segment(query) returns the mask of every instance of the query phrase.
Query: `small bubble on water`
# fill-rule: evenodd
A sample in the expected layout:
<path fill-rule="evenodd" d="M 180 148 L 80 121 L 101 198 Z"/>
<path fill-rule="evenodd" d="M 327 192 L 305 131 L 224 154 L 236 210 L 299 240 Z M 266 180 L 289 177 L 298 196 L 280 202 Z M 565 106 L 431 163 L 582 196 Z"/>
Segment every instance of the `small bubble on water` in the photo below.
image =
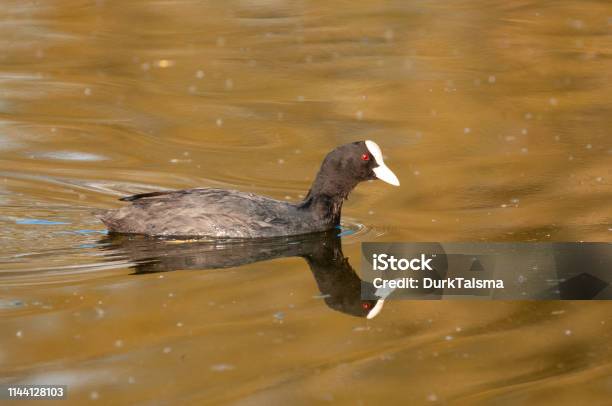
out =
<path fill-rule="evenodd" d="M 388 41 L 392 41 L 394 38 L 394 31 L 391 29 L 387 29 L 384 34 L 386 40 Z"/>
<path fill-rule="evenodd" d="M 584 147 L 587 149 L 592 149 L 592 144 L 588 144 Z"/>
<path fill-rule="evenodd" d="M 18 338 L 22 338 L 23 336 L 23 332 L 22 330 L 18 330 L 16 333 L 16 337 Z"/>
<path fill-rule="evenodd" d="M 219 118 L 217 118 L 216 123 L 216 124 L 218 127 L 222 127 L 223 125 L 223 119 Z"/>
<path fill-rule="evenodd" d="M 285 314 L 284 313 L 279 311 L 280 312 L 277 312 L 273 315 L 275 319 L 280 321 L 284 320 L 285 316 Z"/>
<path fill-rule="evenodd" d="M 549 104 L 552 106 L 557 106 L 558 104 L 558 99 L 553 97 L 549 99 Z"/>
<path fill-rule="evenodd" d="M 583 28 L 584 26 L 584 22 L 581 20 L 572 19 L 569 24 L 575 29 L 579 30 Z"/>
<path fill-rule="evenodd" d="M 176 326 L 180 328 L 183 327 L 184 324 L 182 322 L 178 322 L 177 321 Z"/>
<path fill-rule="evenodd" d="M 210 368 L 212 371 L 219 372 L 229 371 L 235 369 L 235 367 L 234 366 L 230 364 L 226 364 L 222 363 L 223 364 L 216 364 L 211 366 Z"/>
<path fill-rule="evenodd" d="M 89 396 L 91 400 L 95 400 L 99 399 L 99 393 L 96 391 L 92 391 Z"/>
<path fill-rule="evenodd" d="M 438 400 L 438 396 L 434 393 L 431 393 L 426 397 L 427 401 L 432 402 L 436 402 Z"/>
<path fill-rule="evenodd" d="M 175 61 L 171 60 L 164 59 L 157 61 L 157 66 L 160 68 L 167 68 L 175 65 Z"/>
<path fill-rule="evenodd" d="M 531 120 L 533 117 L 532 113 L 528 112 L 529 113 L 525 113 L 524 118 L 527 120 Z"/>
<path fill-rule="evenodd" d="M 463 132 L 465 133 L 463 134 L 468 134 L 472 131 L 471 130 L 469 127 L 465 127 L 467 128 L 464 128 Z"/>
<path fill-rule="evenodd" d="M 129 376 L 127 380 L 127 381 L 129 384 L 133 384 L 137 381 L 136 380 L 133 376 Z"/>
<path fill-rule="evenodd" d="M 524 147 L 522 148 L 521 149 L 521 153 L 523 154 L 527 154 L 528 152 L 528 148 Z"/>
<path fill-rule="evenodd" d="M 119 339 L 115 341 L 114 344 L 115 347 L 119 348 L 123 347 L 123 340 Z"/>
<path fill-rule="evenodd" d="M 91 95 L 91 91 L 92 92 L 90 88 L 85 88 L 84 91 L 84 95 L 87 96 Z"/>
<path fill-rule="evenodd" d="M 363 110 L 362 112 L 361 110 L 356 112 L 356 117 L 358 120 L 362 120 L 363 118 Z"/>
<path fill-rule="evenodd" d="M 164 347 L 163 349 L 163 353 L 166 354 L 170 353 L 172 350 L 172 348 L 168 346 L 169 347 Z"/>
<path fill-rule="evenodd" d="M 451 335 L 447 335 L 445 338 L 446 341 L 450 341 L 454 339 L 455 338 Z"/>
<path fill-rule="evenodd" d="M 488 78 L 488 82 L 492 84 L 496 82 L 496 76 L 492 75 L 491 74 Z"/>
<path fill-rule="evenodd" d="M 302 95 L 298 95 L 300 96 L 297 96 L 297 101 L 299 102 L 303 102 L 305 99 L 306 98 Z"/>
<path fill-rule="evenodd" d="M 234 83 L 232 79 L 230 78 L 229 78 L 225 80 L 225 89 L 228 90 L 232 90 L 234 86 Z"/>
<path fill-rule="evenodd" d="M 524 127 L 521 131 L 521 132 L 523 135 L 527 135 L 528 134 L 528 130 L 525 128 Z"/>
<path fill-rule="evenodd" d="M 281 158 L 280 157 L 277 161 L 278 164 L 281 165 L 285 163 L 285 160 Z"/>
<path fill-rule="evenodd" d="M 203 70 L 200 70 L 196 71 L 195 77 L 198 79 L 201 79 L 205 77 L 205 72 Z"/>
<path fill-rule="evenodd" d="M 572 335 L 572 331 L 568 329 L 567 328 L 564 332 L 565 335 L 568 336 Z"/>
<path fill-rule="evenodd" d="M 555 310 L 551 312 L 551 315 L 560 315 L 565 313 L 565 310 Z"/>

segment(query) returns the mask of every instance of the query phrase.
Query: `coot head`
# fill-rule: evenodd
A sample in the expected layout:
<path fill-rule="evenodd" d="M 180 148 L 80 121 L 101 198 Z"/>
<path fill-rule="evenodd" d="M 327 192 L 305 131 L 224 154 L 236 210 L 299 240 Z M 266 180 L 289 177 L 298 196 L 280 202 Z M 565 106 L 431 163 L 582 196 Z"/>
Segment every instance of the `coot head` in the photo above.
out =
<path fill-rule="evenodd" d="M 384 163 L 382 151 L 376 143 L 370 140 L 366 140 L 343 145 L 336 148 L 325 157 L 310 193 L 321 194 L 331 196 L 338 195 L 345 197 L 361 181 L 380 179 L 394 186 L 400 186 L 398 178 Z"/>

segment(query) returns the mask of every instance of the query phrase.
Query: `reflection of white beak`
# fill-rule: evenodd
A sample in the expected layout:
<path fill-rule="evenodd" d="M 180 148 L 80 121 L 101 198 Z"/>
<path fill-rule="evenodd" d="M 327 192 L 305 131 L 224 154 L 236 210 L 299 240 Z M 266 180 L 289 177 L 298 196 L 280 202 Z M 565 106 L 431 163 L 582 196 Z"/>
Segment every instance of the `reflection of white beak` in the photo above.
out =
<path fill-rule="evenodd" d="M 366 318 L 368 319 L 372 319 L 378 315 L 382 309 L 384 304 L 384 299 L 379 299 L 376 304 L 372 309 L 367 315 Z"/>
<path fill-rule="evenodd" d="M 380 298 L 372 309 L 367 315 L 367 319 L 371 319 L 377 316 L 381 312 L 384 305 L 385 299 L 391 295 L 396 289 L 385 286 L 386 287 L 379 288 L 375 291 L 374 295 Z"/>
<path fill-rule="evenodd" d="M 375 160 L 379 167 L 373 168 L 373 171 L 378 179 L 383 180 L 383 181 L 395 186 L 399 186 L 400 184 L 399 180 L 395 174 L 385 165 L 383 158 L 382 152 L 379 146 L 374 142 L 370 140 L 366 140 L 365 143 L 367 148 Z"/>

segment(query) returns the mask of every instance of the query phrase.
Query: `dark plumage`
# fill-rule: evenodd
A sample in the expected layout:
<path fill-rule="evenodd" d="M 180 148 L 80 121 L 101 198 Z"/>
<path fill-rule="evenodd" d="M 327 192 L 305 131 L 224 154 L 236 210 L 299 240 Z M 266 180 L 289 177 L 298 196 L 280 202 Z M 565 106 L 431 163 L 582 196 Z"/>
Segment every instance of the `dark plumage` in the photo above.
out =
<path fill-rule="evenodd" d="M 141 234 L 156 236 L 172 236 L 226 238 L 255 238 L 294 235 L 329 230 L 340 223 L 342 204 L 352 189 L 361 181 L 378 178 L 395 185 L 399 185 L 397 178 L 384 164 L 381 150 L 373 141 L 360 141 L 338 147 L 326 156 L 308 194 L 302 202 L 295 204 L 249 193 L 232 190 L 205 188 L 147 193 L 126 197 L 120 200 L 131 202 L 129 206 L 106 212 L 101 218 L 111 232 Z"/>

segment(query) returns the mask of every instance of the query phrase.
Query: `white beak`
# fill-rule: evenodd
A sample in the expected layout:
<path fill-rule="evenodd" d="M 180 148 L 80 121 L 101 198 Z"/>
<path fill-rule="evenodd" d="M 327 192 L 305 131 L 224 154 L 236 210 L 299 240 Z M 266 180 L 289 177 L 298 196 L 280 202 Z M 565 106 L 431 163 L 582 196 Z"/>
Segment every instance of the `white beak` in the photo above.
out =
<path fill-rule="evenodd" d="M 384 164 L 382 152 L 379 146 L 374 142 L 370 140 L 366 140 L 365 143 L 367 148 L 375 160 L 378 165 L 378 167 L 372 169 L 378 179 L 395 186 L 399 186 L 400 184 L 399 180 L 395 174 Z"/>

